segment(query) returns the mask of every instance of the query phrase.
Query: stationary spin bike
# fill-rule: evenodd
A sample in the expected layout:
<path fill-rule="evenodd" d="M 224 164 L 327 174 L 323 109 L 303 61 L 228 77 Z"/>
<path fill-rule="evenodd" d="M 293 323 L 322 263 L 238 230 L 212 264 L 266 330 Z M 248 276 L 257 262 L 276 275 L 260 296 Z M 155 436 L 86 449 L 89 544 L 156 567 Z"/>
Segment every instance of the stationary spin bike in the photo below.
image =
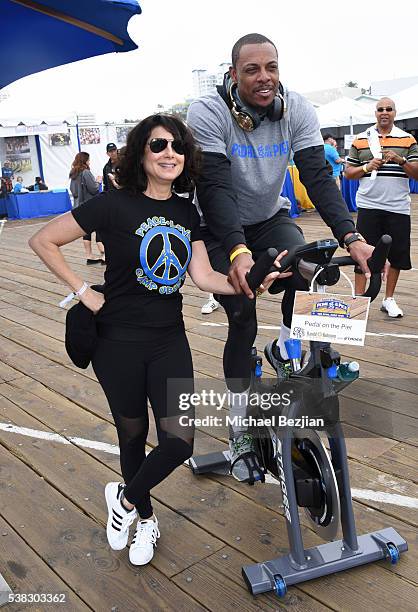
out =
<path fill-rule="evenodd" d="M 407 543 L 395 529 L 388 527 L 363 535 L 357 536 L 352 503 L 347 456 L 344 434 L 339 419 L 339 392 L 359 376 L 357 362 L 341 363 L 340 355 L 328 342 L 311 341 L 308 362 L 301 367 L 301 343 L 292 339 L 286 344 L 293 369 L 287 380 L 270 385 L 270 392 L 280 391 L 282 398 L 286 393 L 291 399 L 287 406 L 280 407 L 280 415 L 285 416 L 288 424 L 304 415 L 321 420 L 325 425 L 318 427 L 302 427 L 270 425 L 258 427 L 256 434 L 258 457 L 265 473 L 270 472 L 280 485 L 289 541 L 289 554 L 265 562 L 243 566 L 242 573 L 248 588 L 253 595 L 271 591 L 284 597 L 288 586 L 383 559 L 389 559 L 393 565 L 398 562 L 401 553 L 408 549 Z M 334 239 L 326 239 L 297 247 L 281 261 L 281 270 L 296 269 L 310 284 L 314 291 L 325 294 L 326 286 L 335 285 L 340 278 L 340 267 L 356 264 L 350 257 L 332 257 L 339 244 Z M 365 296 L 375 300 L 381 285 L 381 272 L 391 244 L 390 236 L 383 236 L 368 262 L 372 275 Z M 190 466 L 195 474 L 214 473 L 229 474 L 230 464 L 229 450 L 190 458 Z M 269 271 L 277 254 L 276 249 L 269 249 L 258 260 L 248 275 L 248 283 L 252 290 L 258 287 Z M 304 549 L 298 508 L 303 508 L 308 521 L 316 533 L 328 542 L 308 549 Z M 252 364 L 251 393 L 261 393 L 267 390 L 262 380 L 262 360 L 253 347 Z M 238 321 L 245 321 L 250 311 L 248 298 L 243 298 L 242 310 L 235 314 Z M 327 437 L 330 451 L 326 448 L 319 434 L 320 430 Z M 271 415 L 260 409 L 259 414 L 266 423 Z M 335 540 L 341 522 L 343 538 Z"/>

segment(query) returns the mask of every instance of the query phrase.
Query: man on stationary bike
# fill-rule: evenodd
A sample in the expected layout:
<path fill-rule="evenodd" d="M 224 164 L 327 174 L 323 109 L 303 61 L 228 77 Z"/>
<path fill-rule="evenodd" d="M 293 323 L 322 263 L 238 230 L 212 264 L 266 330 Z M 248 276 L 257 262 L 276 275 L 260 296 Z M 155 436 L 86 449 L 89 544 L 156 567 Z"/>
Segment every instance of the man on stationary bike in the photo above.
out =
<path fill-rule="evenodd" d="M 203 151 L 203 169 L 197 185 L 198 202 L 204 217 L 204 227 L 202 232 L 213 268 L 226 274 L 237 292 L 252 295 L 245 277 L 259 255 L 269 247 L 275 247 L 280 251 L 305 243 L 301 231 L 288 216 L 289 202 L 281 193 L 291 153 L 311 199 L 341 245 L 345 244 L 350 254 L 369 277 L 367 261 L 373 250 L 355 230 L 354 224 L 338 188 L 326 168 L 323 141 L 314 109 L 309 102 L 297 93 L 286 90 L 279 81 L 277 48 L 268 38 L 259 34 L 248 34 L 237 41 L 232 50 L 232 65 L 217 92 L 198 99 L 190 105 L 187 121 Z M 224 354 L 224 372 L 231 399 L 230 410 L 233 415 L 245 415 L 251 370 L 250 351 L 257 333 L 255 302 L 252 315 L 246 324 L 237 324 L 233 318 L 240 297 L 221 296 L 219 300 L 228 314 L 229 328 Z M 288 365 L 288 356 L 283 342 L 289 337 L 295 289 L 306 289 L 306 283 L 297 273 L 282 282 L 286 287 L 282 302 L 283 321 L 279 337 L 264 348 L 266 357 L 281 377 L 285 376 Z M 252 482 L 260 472 L 252 435 L 238 426 L 230 435 L 231 471 L 238 480 Z"/>

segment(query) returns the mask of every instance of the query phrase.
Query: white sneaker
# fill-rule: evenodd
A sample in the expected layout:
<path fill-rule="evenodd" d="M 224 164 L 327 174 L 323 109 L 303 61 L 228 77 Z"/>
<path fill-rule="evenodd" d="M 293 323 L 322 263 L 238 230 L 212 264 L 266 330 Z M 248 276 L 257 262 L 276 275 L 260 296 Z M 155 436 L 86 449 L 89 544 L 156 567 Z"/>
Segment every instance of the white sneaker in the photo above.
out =
<path fill-rule="evenodd" d="M 202 314 L 210 314 L 214 311 L 219 308 L 220 304 L 213 298 L 212 297 L 209 301 L 202 306 L 201 311 Z"/>
<path fill-rule="evenodd" d="M 137 512 L 135 508 L 128 512 L 122 505 L 120 499 L 124 487 L 123 483 L 111 482 L 105 486 L 105 496 L 108 512 L 107 528 L 106 532 L 109 545 L 114 550 L 121 550 L 127 546 L 129 534 L 129 527 L 137 517 Z"/>
<path fill-rule="evenodd" d="M 138 521 L 136 530 L 131 543 L 129 551 L 129 560 L 134 565 L 145 565 L 150 562 L 154 554 L 154 549 L 157 544 L 157 540 L 160 536 L 157 519 L 154 520 L 152 519 L 140 520 Z"/>
<path fill-rule="evenodd" d="M 394 318 L 398 318 L 403 317 L 403 312 L 398 306 L 394 298 L 392 297 L 388 297 L 382 301 L 381 311 L 386 312 L 390 317 Z"/>

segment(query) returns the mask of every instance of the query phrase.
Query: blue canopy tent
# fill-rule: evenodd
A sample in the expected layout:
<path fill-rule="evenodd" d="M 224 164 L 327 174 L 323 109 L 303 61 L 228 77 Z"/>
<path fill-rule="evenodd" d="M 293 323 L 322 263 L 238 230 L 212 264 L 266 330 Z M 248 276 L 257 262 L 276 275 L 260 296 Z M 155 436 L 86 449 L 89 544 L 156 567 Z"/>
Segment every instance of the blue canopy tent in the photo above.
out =
<path fill-rule="evenodd" d="M 127 32 L 128 21 L 135 14 L 141 14 L 141 8 L 136 0 L 90 0 L 82 2 L 71 0 L 0 0 L 1 45 L 2 51 L 0 55 L 0 89 L 14 81 L 28 75 L 50 68 L 79 60 L 112 52 L 124 52 L 136 49 L 137 45 L 131 40 Z"/>

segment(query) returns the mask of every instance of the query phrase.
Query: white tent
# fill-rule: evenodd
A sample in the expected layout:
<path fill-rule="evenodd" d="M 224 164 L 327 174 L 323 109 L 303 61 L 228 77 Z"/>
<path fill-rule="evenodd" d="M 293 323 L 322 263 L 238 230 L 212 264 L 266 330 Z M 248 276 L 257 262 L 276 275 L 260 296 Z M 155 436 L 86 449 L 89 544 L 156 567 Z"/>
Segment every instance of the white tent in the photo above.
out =
<path fill-rule="evenodd" d="M 375 119 L 374 113 L 374 109 L 368 104 L 361 103 L 348 97 L 342 97 L 327 104 L 321 106 L 315 109 L 319 120 L 321 128 L 334 127 L 362 124 L 374 123 Z"/>
<path fill-rule="evenodd" d="M 397 114 L 396 119 L 403 119 L 414 118 L 418 117 L 418 84 L 416 84 L 409 88 L 403 90 L 391 96 L 396 105 L 397 110 Z"/>
<path fill-rule="evenodd" d="M 5 160 L 11 161 L 15 170 L 15 175 L 22 176 L 24 185 L 34 184 L 35 176 L 43 175 L 48 188 L 68 188 L 69 180 L 68 176 L 71 164 L 79 149 L 90 154 L 90 168 L 95 176 L 101 175 L 103 167 L 107 161 L 106 146 L 107 142 L 113 142 L 120 146 L 125 145 L 127 132 L 132 128 L 132 124 L 110 125 L 78 125 L 75 113 L 63 113 L 58 118 L 43 113 L 30 118 L 23 114 L 14 118 L 3 113 L 5 106 L 0 103 L 0 169 Z"/>

